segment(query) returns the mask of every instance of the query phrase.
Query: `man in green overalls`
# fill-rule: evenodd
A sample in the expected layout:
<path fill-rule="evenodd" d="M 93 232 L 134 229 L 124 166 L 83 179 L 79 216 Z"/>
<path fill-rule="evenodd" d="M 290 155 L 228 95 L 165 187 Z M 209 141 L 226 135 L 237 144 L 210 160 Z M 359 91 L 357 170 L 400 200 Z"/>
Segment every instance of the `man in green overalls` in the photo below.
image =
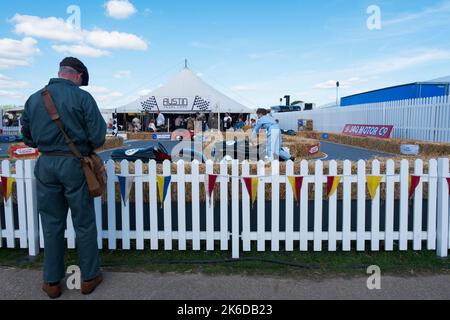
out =
<path fill-rule="evenodd" d="M 75 231 L 82 279 L 82 294 L 91 294 L 102 280 L 101 276 L 94 203 L 89 193 L 80 161 L 71 152 L 62 134 L 47 112 L 40 90 L 31 96 L 26 103 L 22 119 L 22 134 L 27 145 L 39 149 L 41 156 L 36 164 L 35 173 L 37 181 L 37 191 L 38 209 L 41 216 L 44 238 L 44 282 L 43 289 L 52 299 L 61 296 L 61 280 L 65 278 L 64 253 L 64 236 L 68 211 L 70 208 Z M 93 97 L 87 92 L 80 89 L 79 86 L 87 86 L 89 81 L 89 72 L 82 62 L 75 58 L 66 58 L 61 62 L 58 78 L 50 80 L 48 88 L 68 134 L 83 155 L 88 155 L 105 143 L 106 124 Z"/>

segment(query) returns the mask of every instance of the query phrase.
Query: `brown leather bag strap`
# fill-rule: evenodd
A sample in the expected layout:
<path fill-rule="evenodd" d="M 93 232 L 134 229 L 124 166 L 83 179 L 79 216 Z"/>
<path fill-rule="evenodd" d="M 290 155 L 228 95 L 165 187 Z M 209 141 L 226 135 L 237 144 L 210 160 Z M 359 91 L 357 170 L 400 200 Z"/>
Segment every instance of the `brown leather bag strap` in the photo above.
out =
<path fill-rule="evenodd" d="M 54 103 L 50 93 L 48 90 L 47 86 L 42 90 L 42 95 L 46 109 L 50 117 L 55 123 L 60 130 L 64 137 L 66 143 L 69 147 L 71 151 L 75 156 L 81 160 L 85 159 L 78 149 L 73 141 L 67 134 L 65 130 L 63 122 L 61 120 L 60 116 Z"/>

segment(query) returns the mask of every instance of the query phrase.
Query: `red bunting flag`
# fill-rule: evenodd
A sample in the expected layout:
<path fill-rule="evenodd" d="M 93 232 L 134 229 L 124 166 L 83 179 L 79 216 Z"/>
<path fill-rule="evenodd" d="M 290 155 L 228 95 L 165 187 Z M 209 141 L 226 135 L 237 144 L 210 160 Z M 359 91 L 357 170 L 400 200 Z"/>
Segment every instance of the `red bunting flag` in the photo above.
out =
<path fill-rule="evenodd" d="M 450 178 L 447 178 L 447 181 L 449 186 L 448 190 L 449 188 L 449 196 L 450 194 Z"/>
<path fill-rule="evenodd" d="M 8 201 L 11 195 L 13 184 L 15 180 L 14 178 L 10 177 L 1 177 L 2 189 L 3 196 L 6 202 L 7 201 Z"/>
<path fill-rule="evenodd" d="M 297 177 L 291 176 L 293 177 L 288 177 L 288 179 L 291 185 L 294 195 L 296 201 L 300 201 L 300 197 L 301 191 L 303 184 L 304 177 Z"/>
<path fill-rule="evenodd" d="M 327 178 L 327 193 L 328 197 L 330 197 L 336 192 L 339 185 L 341 181 L 342 177 L 330 176 L 328 177 Z"/>
<path fill-rule="evenodd" d="M 416 190 L 420 183 L 421 177 L 419 176 L 410 176 L 409 181 L 409 199 L 411 199 L 414 197 L 415 193 Z"/>
<path fill-rule="evenodd" d="M 208 197 L 210 203 L 210 207 L 212 203 L 212 195 L 214 191 L 216 183 L 218 176 L 216 175 L 208 175 L 207 181 Z"/>

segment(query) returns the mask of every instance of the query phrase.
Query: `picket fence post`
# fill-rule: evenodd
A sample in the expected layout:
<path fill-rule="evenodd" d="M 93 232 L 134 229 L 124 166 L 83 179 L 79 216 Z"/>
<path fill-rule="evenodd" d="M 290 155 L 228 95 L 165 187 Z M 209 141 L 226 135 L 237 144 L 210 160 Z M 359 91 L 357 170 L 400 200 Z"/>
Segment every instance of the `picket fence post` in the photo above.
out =
<path fill-rule="evenodd" d="M 39 241 L 39 222 L 37 204 L 37 198 L 36 181 L 34 177 L 35 160 L 25 160 L 25 174 L 26 184 L 25 191 L 26 195 L 27 221 L 28 247 L 30 256 L 37 256 L 39 253 L 40 244 Z"/>
<path fill-rule="evenodd" d="M 437 255 L 440 257 L 448 257 L 449 241 L 449 193 L 447 179 L 449 176 L 449 158 L 440 158 L 438 161 L 438 189 L 437 232 Z"/>

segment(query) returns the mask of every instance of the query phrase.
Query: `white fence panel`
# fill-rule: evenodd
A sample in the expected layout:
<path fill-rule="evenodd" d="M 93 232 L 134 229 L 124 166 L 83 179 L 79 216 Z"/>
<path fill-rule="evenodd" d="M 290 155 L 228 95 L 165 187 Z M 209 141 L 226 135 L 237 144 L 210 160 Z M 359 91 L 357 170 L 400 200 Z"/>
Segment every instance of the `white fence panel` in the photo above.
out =
<path fill-rule="evenodd" d="M 273 116 L 280 121 L 280 125 L 282 129 L 298 130 L 297 119 L 309 119 L 314 121 L 314 128 L 316 131 L 333 133 L 342 133 L 345 124 L 387 125 L 393 125 L 394 129 L 392 135 L 393 138 L 410 139 L 439 142 L 450 142 L 450 106 L 449 97 L 437 97 L 433 98 L 396 101 L 380 103 L 318 109 L 307 111 L 288 113 L 277 113 Z"/>
<path fill-rule="evenodd" d="M 323 251 L 326 244 L 328 251 L 336 251 L 341 240 L 343 251 L 350 251 L 354 245 L 357 251 L 378 251 L 382 248 L 387 251 L 392 251 L 397 243 L 399 250 L 423 250 L 422 241 L 427 241 L 427 250 L 437 250 L 437 254 L 442 257 L 447 256 L 450 245 L 449 230 L 449 158 L 428 161 L 428 170 L 424 170 L 423 160 L 415 160 L 414 168 L 410 168 L 407 160 L 400 161 L 400 171 L 396 172 L 394 160 L 387 160 L 385 172 L 381 172 L 381 164 L 377 159 L 370 164 L 359 160 L 356 172 L 352 172 L 352 163 L 345 160 L 339 170 L 337 162 L 330 160 L 328 172 L 324 172 L 324 165 L 322 161 L 315 162 L 314 172 L 309 172 L 308 161 L 301 161 L 299 173 L 292 162 L 286 163 L 286 172 L 281 174 L 279 162 L 274 162 L 270 171 L 263 162 L 257 163 L 257 175 L 251 175 L 251 168 L 248 162 L 233 161 L 229 172 L 229 163 L 221 163 L 216 187 L 211 199 L 200 197 L 200 188 L 204 186 L 209 174 L 215 174 L 213 162 L 206 163 L 206 174 L 200 174 L 199 161 L 192 162 L 192 173 L 186 174 L 187 168 L 184 162 L 177 163 L 177 170 L 172 174 L 170 161 L 164 163 L 162 172 L 157 173 L 157 164 L 153 161 L 148 164 L 149 172 L 145 174 L 142 162 L 136 162 L 134 174 L 130 174 L 127 161 L 121 163 L 120 173 L 116 173 L 114 162 L 107 162 L 108 182 L 105 215 L 108 221 L 103 221 L 103 207 L 102 198 L 94 199 L 99 248 L 103 248 L 103 240 L 108 240 L 108 249 L 116 250 L 116 241 L 121 240 L 123 249 L 130 250 L 132 240 L 136 240 L 136 249 L 145 250 L 145 240 L 150 239 L 150 249 L 159 250 L 159 241 L 164 241 L 164 250 L 173 250 L 173 241 L 178 241 L 178 250 L 187 250 L 189 243 L 196 252 L 204 247 L 209 251 L 215 250 L 215 241 L 220 239 L 220 250 L 228 250 L 230 238 L 232 258 L 239 258 L 241 245 L 244 252 L 249 252 L 255 242 L 258 251 L 279 251 L 282 246 L 288 251 L 293 251 L 297 244 L 300 251 L 308 251 L 308 244 L 312 240 L 314 251 Z M 36 183 L 33 175 L 34 161 L 18 161 L 13 169 L 8 161 L 2 161 L 1 176 L 15 178 L 16 190 L 10 199 L 4 202 L 0 218 L 0 246 L 11 248 L 29 248 L 30 255 L 38 255 L 39 245 L 44 246 L 42 228 L 37 212 Z M 117 189 L 118 176 L 133 177 L 135 192 L 135 212 L 130 212 L 133 207 L 130 200 L 123 201 Z M 172 178 L 161 210 L 161 202 L 158 196 L 157 175 Z M 381 176 L 381 183 L 373 199 L 367 197 L 367 172 L 373 176 Z M 243 177 L 258 178 L 257 200 L 254 208 Z M 301 176 L 303 180 L 299 203 L 295 203 L 293 190 L 289 180 L 291 176 Z M 342 177 L 338 189 L 330 197 L 322 192 L 329 181 L 327 177 Z M 68 248 L 75 248 L 75 233 L 69 211 L 66 235 Z M 144 186 L 148 183 L 149 194 L 149 227 L 144 224 Z M 413 194 L 413 201 L 409 197 L 411 175 L 420 177 L 420 182 Z M 116 229 L 116 202 L 121 201 L 122 230 Z M 192 231 L 188 231 L 187 199 L 192 198 Z M 271 203 L 266 202 L 265 194 L 266 186 L 271 186 Z M 220 205 L 220 221 L 215 221 L 214 205 Z M 136 230 L 130 230 L 131 218 L 136 214 Z M 328 218 L 323 220 L 324 208 L 323 204 L 328 205 Z M 309 207 L 314 208 L 313 221 L 309 221 Z M 214 195 L 220 191 L 220 202 L 214 203 Z M 176 196 L 172 198 L 172 185 L 177 184 Z M 192 195 L 186 195 L 188 183 L 192 186 Z M 285 199 L 280 199 L 280 189 L 285 188 Z M 176 232 L 172 218 L 176 215 L 178 223 Z M 352 199 L 352 186 L 356 188 L 356 198 Z M 266 230 L 266 221 L 271 221 L 271 230 Z M 310 199 L 310 185 L 315 188 Z M 380 223 L 384 215 L 384 232 Z M 280 202 L 285 206 L 284 213 L 280 208 Z M 266 240 L 271 242 L 270 248 L 266 247 Z M 229 218 L 231 222 L 231 234 L 228 225 Z M 370 241 L 372 245 L 366 247 L 366 241 Z M 205 220 L 199 218 L 206 212 Z M 229 187 L 231 191 L 230 202 L 228 193 Z M 176 202 L 177 213 L 172 201 Z M 250 217 L 253 211 L 256 219 Z M 281 224 L 283 215 L 285 226 Z M 220 224 L 220 230 L 214 230 Z M 356 231 L 351 229 L 356 224 Z"/>

